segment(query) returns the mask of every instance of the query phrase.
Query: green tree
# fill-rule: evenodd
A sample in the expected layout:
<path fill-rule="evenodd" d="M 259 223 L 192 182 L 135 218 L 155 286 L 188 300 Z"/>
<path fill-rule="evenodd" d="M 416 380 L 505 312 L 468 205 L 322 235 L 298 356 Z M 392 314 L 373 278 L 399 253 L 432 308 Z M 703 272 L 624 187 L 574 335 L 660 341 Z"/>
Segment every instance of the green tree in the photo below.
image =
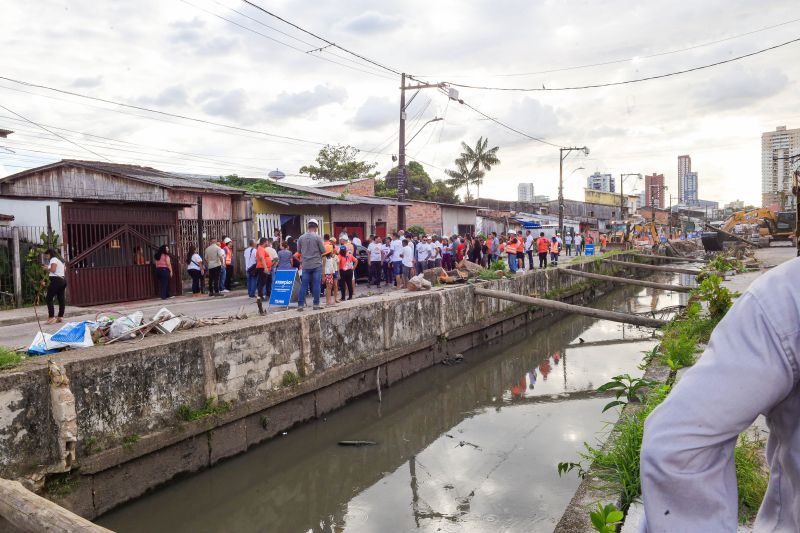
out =
<path fill-rule="evenodd" d="M 302 174 L 308 174 L 312 179 L 329 181 L 350 180 L 377 176 L 379 172 L 372 172 L 377 164 L 357 160 L 359 150 L 350 146 L 336 145 L 327 145 L 320 150 L 316 160 L 317 165 L 305 165 L 298 170 Z"/>
<path fill-rule="evenodd" d="M 477 142 L 474 148 L 462 141 L 461 145 L 463 150 L 461 157 L 468 165 L 472 165 L 478 172 L 474 175 L 470 184 L 476 185 L 477 189 L 476 197 L 480 198 L 479 190 L 486 172 L 490 171 L 493 166 L 501 164 L 497 154 L 500 148 L 497 146 L 488 149 L 488 138 L 480 137 Z"/>
<path fill-rule="evenodd" d="M 459 201 L 454 189 L 442 181 L 438 180 L 432 180 L 421 164 L 413 160 L 406 166 L 407 181 L 406 186 L 408 199 L 433 201 L 445 203 L 458 203 Z M 378 179 L 375 183 L 375 196 L 397 197 L 399 167 L 394 167 L 387 174 L 385 179 Z"/>
<path fill-rule="evenodd" d="M 469 185 L 482 179 L 486 172 L 479 169 L 476 165 L 472 165 L 462 158 L 455 159 L 455 163 L 456 170 L 446 169 L 445 172 L 450 178 L 445 183 L 457 190 L 463 187 L 466 189 L 465 201 L 469 201 L 471 197 L 469 189 Z"/>

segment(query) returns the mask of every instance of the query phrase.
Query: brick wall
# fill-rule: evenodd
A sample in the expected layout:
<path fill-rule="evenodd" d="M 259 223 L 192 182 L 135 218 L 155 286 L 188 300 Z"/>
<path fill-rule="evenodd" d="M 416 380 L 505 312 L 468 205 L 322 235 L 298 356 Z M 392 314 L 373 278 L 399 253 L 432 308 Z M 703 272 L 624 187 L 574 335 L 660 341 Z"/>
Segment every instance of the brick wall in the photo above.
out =
<path fill-rule="evenodd" d="M 349 193 L 351 194 L 363 196 L 374 196 L 374 178 L 359 180 L 352 182 L 349 186 Z M 326 191 L 339 193 L 343 192 L 347 185 L 326 186 L 322 185 L 318 188 L 324 188 Z"/>
<path fill-rule="evenodd" d="M 442 209 L 440 205 L 433 203 L 428 203 L 413 201 L 409 201 L 412 205 L 406 208 L 406 227 L 417 225 L 424 227 L 426 233 L 441 235 L 443 230 L 442 225 Z"/>

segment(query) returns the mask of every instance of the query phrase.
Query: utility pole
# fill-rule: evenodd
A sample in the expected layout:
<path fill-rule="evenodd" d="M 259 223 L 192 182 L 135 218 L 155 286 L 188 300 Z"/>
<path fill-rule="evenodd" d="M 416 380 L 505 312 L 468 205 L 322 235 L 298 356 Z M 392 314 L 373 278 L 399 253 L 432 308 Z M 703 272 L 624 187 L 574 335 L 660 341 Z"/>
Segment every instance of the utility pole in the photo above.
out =
<path fill-rule="evenodd" d="M 400 118 L 398 165 L 397 185 L 398 187 L 398 204 L 405 202 L 406 180 L 406 155 L 405 150 L 406 146 L 405 137 L 406 107 L 406 99 L 405 95 L 406 87 L 406 73 L 401 73 Z M 405 206 L 397 205 L 397 221 L 398 229 L 405 229 Z"/>
<path fill-rule="evenodd" d="M 563 185 L 563 161 L 568 156 L 571 151 L 583 151 L 585 155 L 589 156 L 589 148 L 585 146 L 583 147 L 565 147 L 559 148 L 560 152 L 559 179 L 558 204 L 559 204 L 559 234 L 563 236 L 564 234 L 564 208 Z"/>
<path fill-rule="evenodd" d="M 624 237 L 624 243 L 628 243 L 629 231 L 629 224 L 625 222 L 628 215 L 623 192 L 623 184 L 625 177 L 636 176 L 640 179 L 642 178 L 641 173 L 621 173 L 620 176 L 620 217 L 625 225 Z"/>
<path fill-rule="evenodd" d="M 397 192 L 398 204 L 405 201 L 407 185 L 406 154 L 406 134 L 405 130 L 407 114 L 406 111 L 416 96 L 416 92 L 406 103 L 406 98 L 405 94 L 407 90 L 418 90 L 429 88 L 434 88 L 445 89 L 445 83 L 417 83 L 413 85 L 407 85 L 406 80 L 407 74 L 402 73 L 400 91 L 401 91 L 400 106 L 399 141 L 398 162 L 398 194 Z M 397 219 L 398 229 L 405 229 L 405 207 L 401 205 L 396 206 L 398 210 Z M 463 103 L 458 97 L 458 92 L 450 88 L 448 95 L 449 98 Z M 439 120 L 435 119 L 427 123 Z"/>

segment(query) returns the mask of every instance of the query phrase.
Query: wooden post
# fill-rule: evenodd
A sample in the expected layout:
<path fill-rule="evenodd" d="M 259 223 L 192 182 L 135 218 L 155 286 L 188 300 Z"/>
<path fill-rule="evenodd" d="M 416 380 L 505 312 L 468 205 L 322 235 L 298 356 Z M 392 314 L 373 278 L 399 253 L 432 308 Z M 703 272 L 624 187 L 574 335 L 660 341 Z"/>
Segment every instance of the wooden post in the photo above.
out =
<path fill-rule="evenodd" d="M 570 268 L 564 268 L 562 271 L 576 276 L 605 281 L 632 285 L 669 291 L 684 292 L 690 292 L 693 288 L 679 285 L 664 284 L 655 282 L 604 275 L 588 272 Z"/>
<path fill-rule="evenodd" d="M 647 327 L 660 327 L 666 324 L 666 321 L 642 316 L 597 309 L 569 304 L 563 302 L 521 295 L 476 287 L 474 291 L 476 295 L 491 297 L 539 307 L 601 319 Z"/>
<path fill-rule="evenodd" d="M 79 533 L 112 533 L 111 531 L 93 523 L 44 498 L 29 491 L 18 482 L 4 479 L 0 479 L 0 516 L 15 527 L 26 532 Z"/>
<path fill-rule="evenodd" d="M 12 229 L 12 245 L 13 267 L 13 278 L 15 301 L 17 307 L 21 307 L 23 304 L 22 279 L 21 265 L 19 228 L 15 226 Z"/>
<path fill-rule="evenodd" d="M 650 270 L 662 272 L 686 274 L 696 275 L 701 274 L 699 270 L 668 266 L 653 265 L 608 259 L 603 259 L 604 262 L 613 265 L 636 268 L 647 270 Z"/>
<path fill-rule="evenodd" d="M 53 246 L 52 237 L 53 236 L 51 218 L 51 210 L 49 204 L 46 208 L 46 212 L 47 234 L 47 247 L 50 248 Z"/>

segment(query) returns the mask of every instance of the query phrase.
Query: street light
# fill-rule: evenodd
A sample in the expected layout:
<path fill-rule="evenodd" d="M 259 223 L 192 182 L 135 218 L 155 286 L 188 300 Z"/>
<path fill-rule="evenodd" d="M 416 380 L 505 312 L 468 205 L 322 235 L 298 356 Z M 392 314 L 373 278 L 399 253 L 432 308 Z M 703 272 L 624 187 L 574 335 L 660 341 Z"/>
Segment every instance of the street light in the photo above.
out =
<path fill-rule="evenodd" d="M 437 117 L 430 120 L 429 120 L 425 123 L 419 129 L 406 143 L 406 148 L 413 140 L 422 130 L 426 126 L 431 123 L 441 121 L 444 119 L 440 117 Z"/>
<path fill-rule="evenodd" d="M 560 148 L 560 164 L 559 187 L 558 202 L 559 200 L 559 234 L 564 235 L 563 221 L 564 217 L 563 179 L 563 160 L 573 151 L 583 151 L 584 155 L 588 156 L 590 152 L 589 147 L 583 146 L 585 147 L 564 147 Z"/>

